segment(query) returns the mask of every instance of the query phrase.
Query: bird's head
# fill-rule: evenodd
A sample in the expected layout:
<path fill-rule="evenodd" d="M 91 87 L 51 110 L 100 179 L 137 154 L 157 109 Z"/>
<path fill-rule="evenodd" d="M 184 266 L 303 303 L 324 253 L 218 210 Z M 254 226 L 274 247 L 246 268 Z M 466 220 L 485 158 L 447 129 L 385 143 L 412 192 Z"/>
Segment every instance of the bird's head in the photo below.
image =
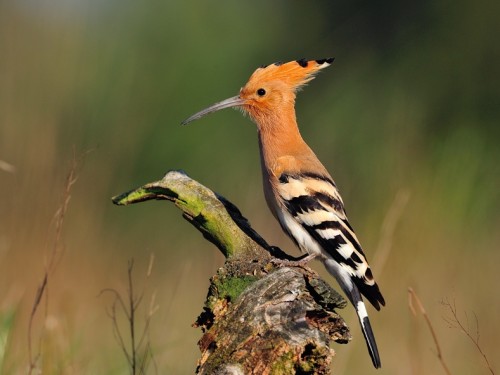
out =
<path fill-rule="evenodd" d="M 247 83 L 241 89 L 239 95 L 230 98 L 217 103 L 193 115 L 181 123 L 185 125 L 210 113 L 226 108 L 235 107 L 240 108 L 245 112 L 249 114 L 252 119 L 258 123 L 268 117 L 272 117 L 281 111 L 293 109 L 296 93 L 298 90 L 314 78 L 314 74 L 320 70 L 332 64 L 334 58 L 328 58 L 319 60 L 300 60 L 284 63 L 276 63 L 258 68 L 251 76 Z"/>

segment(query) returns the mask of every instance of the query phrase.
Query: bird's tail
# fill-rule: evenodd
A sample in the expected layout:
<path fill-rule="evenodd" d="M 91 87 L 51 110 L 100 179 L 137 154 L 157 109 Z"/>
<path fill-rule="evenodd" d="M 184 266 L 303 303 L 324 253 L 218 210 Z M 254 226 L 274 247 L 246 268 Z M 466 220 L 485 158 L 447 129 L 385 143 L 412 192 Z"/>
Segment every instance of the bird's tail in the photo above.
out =
<path fill-rule="evenodd" d="M 354 305 L 360 322 L 361 327 L 368 349 L 370 355 L 375 368 L 381 368 L 381 362 L 377 346 L 373 332 L 366 310 L 365 305 L 360 296 L 360 300 Z"/>
<path fill-rule="evenodd" d="M 364 303 L 357 287 L 352 280 L 350 276 L 338 263 L 333 260 L 328 259 L 324 260 L 324 264 L 329 273 L 333 275 L 352 304 L 355 308 L 368 349 L 372 361 L 375 368 L 381 368 L 381 362 L 375 338 L 368 316 L 365 304 Z"/>

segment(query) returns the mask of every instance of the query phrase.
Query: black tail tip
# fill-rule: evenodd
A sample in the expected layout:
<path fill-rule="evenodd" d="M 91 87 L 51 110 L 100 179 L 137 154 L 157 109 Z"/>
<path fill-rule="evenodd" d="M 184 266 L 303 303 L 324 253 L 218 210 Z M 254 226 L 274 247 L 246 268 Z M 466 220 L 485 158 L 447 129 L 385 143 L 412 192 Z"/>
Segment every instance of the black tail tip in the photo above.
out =
<path fill-rule="evenodd" d="M 376 369 L 380 369 L 382 367 L 381 364 L 380 358 L 372 358 L 372 362 L 374 366 Z"/>
<path fill-rule="evenodd" d="M 361 324 L 363 333 L 367 346 L 373 365 L 376 369 L 381 368 L 381 362 L 377 346 L 371 325 L 368 317 L 363 317 Z"/>

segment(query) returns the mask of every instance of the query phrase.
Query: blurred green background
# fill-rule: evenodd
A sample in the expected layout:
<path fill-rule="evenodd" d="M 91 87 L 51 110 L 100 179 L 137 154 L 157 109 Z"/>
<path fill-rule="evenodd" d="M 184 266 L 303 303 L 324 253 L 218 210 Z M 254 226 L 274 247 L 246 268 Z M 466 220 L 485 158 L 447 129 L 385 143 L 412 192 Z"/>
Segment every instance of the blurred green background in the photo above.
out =
<path fill-rule="evenodd" d="M 73 158 L 89 151 L 80 165 L 58 248 L 60 259 L 49 278 L 48 297 L 35 316 L 32 337 L 34 354 L 41 353 L 36 365 L 48 374 L 127 374 L 127 366 L 109 320 L 110 295 L 98 296 L 104 287 L 126 291 L 127 261 L 134 257 L 136 291 L 144 290 L 144 301 L 137 318 L 141 327 L 154 293 L 158 309 L 151 319 L 149 340 L 155 357 L 149 373 L 193 374 L 199 353 L 196 343 L 202 332 L 191 327 L 204 302 L 209 278 L 224 261 L 215 248 L 182 219 L 170 203 L 151 202 L 124 208 L 111 205 L 110 197 L 161 177 L 168 169 L 181 169 L 237 204 L 259 233 L 292 254 L 297 254 L 269 213 L 262 195 L 255 126 L 236 111 L 224 111 L 182 128 L 179 121 L 208 105 L 236 94 L 256 67 L 278 61 L 335 56 L 337 61 L 298 95 L 298 119 L 303 135 L 338 182 L 349 214 L 388 303 L 381 312 L 369 310 L 384 365 L 379 374 L 443 374 L 430 333 L 421 316 L 413 317 L 408 307 L 407 287 L 416 289 L 433 323 L 444 356 L 453 374 L 488 374 L 471 340 L 445 321 L 452 315 L 442 300 L 455 301 L 458 313 L 476 334 L 474 314 L 480 325 L 480 344 L 495 370 L 500 371 L 498 348 L 500 344 L 500 294 L 496 287 L 500 254 L 500 191 L 500 91 L 499 1 L 480 0 L 400 2 L 344 1 L 187 1 L 7 0 L 0 2 L 0 373 L 24 374 L 29 363 L 27 329 L 35 295 L 56 238 L 54 215 L 64 195 L 65 180 Z M 335 374 L 375 373 L 351 307 L 341 312 L 350 325 L 354 338 L 349 345 L 336 345 Z M 156 257 L 152 274 L 147 281 L 145 275 L 151 253 Z M 312 266 L 336 285 L 317 261 Z"/>

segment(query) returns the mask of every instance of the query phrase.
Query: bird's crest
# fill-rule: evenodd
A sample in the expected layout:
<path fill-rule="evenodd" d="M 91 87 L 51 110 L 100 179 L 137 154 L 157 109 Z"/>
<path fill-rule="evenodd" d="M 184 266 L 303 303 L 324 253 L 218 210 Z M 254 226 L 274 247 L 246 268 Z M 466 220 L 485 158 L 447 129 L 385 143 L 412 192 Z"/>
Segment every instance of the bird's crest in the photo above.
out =
<path fill-rule="evenodd" d="M 276 80 L 284 82 L 291 88 L 296 91 L 313 79 L 315 74 L 320 70 L 329 66 L 333 63 L 334 58 L 325 58 L 327 59 L 311 60 L 302 59 L 285 63 L 277 62 L 273 64 L 265 66 L 262 66 L 255 71 L 249 79 L 249 83 L 253 81 L 265 82 L 276 81 Z"/>
<path fill-rule="evenodd" d="M 185 125 L 210 113 L 218 111 L 225 108 L 238 107 L 249 114 L 260 127 L 261 122 L 269 118 L 269 114 L 275 112 L 286 103 L 293 105 L 295 98 L 295 93 L 303 86 L 313 79 L 315 74 L 320 70 L 329 66 L 334 61 L 334 57 L 316 60 L 307 60 L 303 59 L 284 63 L 279 62 L 258 68 L 251 76 L 247 83 L 241 89 L 239 95 L 226 99 L 200 111 L 182 122 Z M 270 95 L 266 95 L 269 89 Z M 293 112 L 293 108 L 287 108 Z"/>

